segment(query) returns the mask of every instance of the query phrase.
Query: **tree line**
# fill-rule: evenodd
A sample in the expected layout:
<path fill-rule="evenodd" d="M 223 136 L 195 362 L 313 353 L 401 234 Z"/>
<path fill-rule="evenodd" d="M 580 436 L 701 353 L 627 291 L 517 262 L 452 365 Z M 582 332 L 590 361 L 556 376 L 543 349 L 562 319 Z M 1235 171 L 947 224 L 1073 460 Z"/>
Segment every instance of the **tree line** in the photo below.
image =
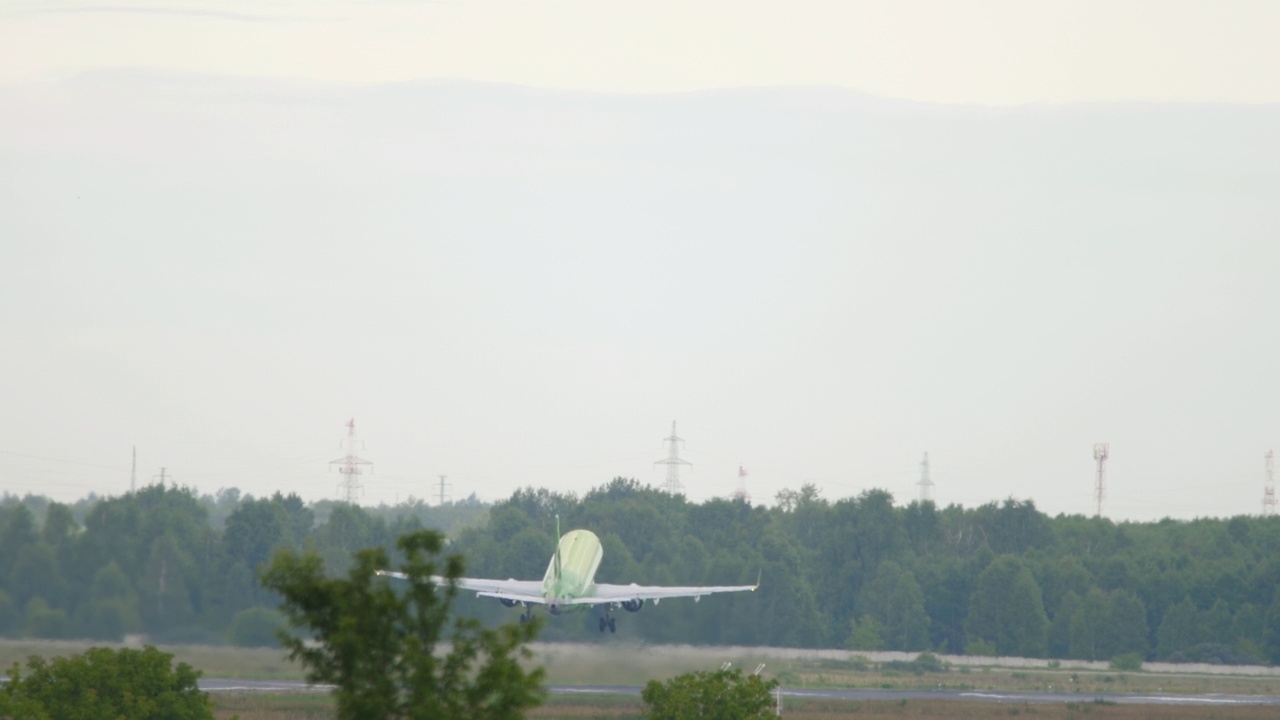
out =
<path fill-rule="evenodd" d="M 653 642 L 853 648 L 1104 660 L 1127 654 L 1154 660 L 1280 663 L 1280 517 L 1249 517 L 1139 523 L 1076 515 L 1046 516 L 1030 501 L 1010 499 L 973 508 L 918 502 L 895 505 L 889 492 L 871 489 L 855 497 L 827 500 L 812 484 L 779 493 L 771 507 L 724 499 L 695 503 L 619 477 L 581 496 L 528 487 L 491 506 L 472 499 L 438 508 L 416 501 L 375 509 L 335 503 L 307 504 L 295 496 L 250 497 L 228 490 L 210 498 L 185 488 L 153 486 L 126 495 L 65 505 L 31 497 L 0 502 L 0 635 L 115 639 L 133 632 L 166 642 L 270 642 L 279 620 L 277 596 L 262 587 L 257 574 L 277 549 L 315 550 L 330 574 L 345 572 L 356 549 L 381 546 L 394 557 L 396 537 L 427 527 L 445 531 L 471 576 L 540 579 L 553 550 L 556 515 L 564 530 L 583 527 L 599 535 L 606 554 L 597 576 L 600 582 L 685 585 L 762 583 L 757 593 L 674 601 L 620 616 L 618 636 Z M 594 616 L 559 617 L 542 626 L 544 639 L 601 640 Z M 494 601 L 459 596 L 458 610 L 487 623 L 510 622 L 512 612 Z"/>
<path fill-rule="evenodd" d="M 473 498 L 435 508 L 413 498 L 394 507 L 365 508 L 332 501 L 307 505 L 296 495 L 256 498 L 232 489 L 203 497 L 190 488 L 155 485 L 117 497 L 85 499 L 69 506 L 36 496 L 0 500 L 0 636 L 120 640 L 124 635 L 141 634 L 155 642 L 273 644 L 279 598 L 261 587 L 257 573 L 278 548 L 318 551 L 331 572 L 344 571 L 356 550 L 367 547 L 391 547 L 399 535 L 425 528 L 447 531 L 462 524 L 482 522 L 490 508 Z"/>

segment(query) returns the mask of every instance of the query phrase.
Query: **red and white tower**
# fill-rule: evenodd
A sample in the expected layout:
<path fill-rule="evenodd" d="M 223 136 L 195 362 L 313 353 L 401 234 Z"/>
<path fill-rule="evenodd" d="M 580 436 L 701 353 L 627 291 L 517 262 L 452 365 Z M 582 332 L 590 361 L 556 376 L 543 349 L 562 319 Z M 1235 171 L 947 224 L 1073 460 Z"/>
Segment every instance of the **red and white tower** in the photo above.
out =
<path fill-rule="evenodd" d="M 737 487 L 733 494 L 734 499 L 746 501 L 750 502 L 751 496 L 746 487 L 746 479 L 748 472 L 740 464 L 738 471 Z"/>
<path fill-rule="evenodd" d="M 347 424 L 348 432 L 344 442 L 346 453 L 344 457 L 331 461 L 330 465 L 337 465 L 343 479 L 339 486 L 339 490 L 345 492 L 345 501 L 350 504 L 356 504 L 362 489 L 359 476 L 363 473 L 363 466 L 372 466 L 371 462 L 358 457 L 355 453 L 360 445 L 356 437 L 353 417 Z"/>
<path fill-rule="evenodd" d="M 1262 501 L 1263 507 L 1262 512 L 1263 516 L 1269 516 L 1275 514 L 1275 510 L 1277 502 L 1275 491 L 1274 476 L 1274 454 L 1271 449 L 1265 455 L 1266 483 L 1264 490 L 1264 496 Z"/>
<path fill-rule="evenodd" d="M 1102 502 L 1105 497 L 1105 464 L 1109 456 L 1109 443 L 1098 443 L 1094 445 L 1093 454 L 1096 464 L 1096 472 L 1095 489 L 1094 493 L 1096 506 L 1096 516 L 1101 517 L 1102 513 Z"/>

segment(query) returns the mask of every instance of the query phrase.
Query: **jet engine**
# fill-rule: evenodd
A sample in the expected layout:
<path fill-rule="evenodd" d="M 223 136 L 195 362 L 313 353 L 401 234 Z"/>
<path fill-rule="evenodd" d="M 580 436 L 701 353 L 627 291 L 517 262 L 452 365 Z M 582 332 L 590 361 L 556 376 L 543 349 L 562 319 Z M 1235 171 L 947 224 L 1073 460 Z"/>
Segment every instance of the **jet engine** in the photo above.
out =
<path fill-rule="evenodd" d="M 620 604 L 623 609 L 629 612 L 638 612 L 642 607 L 644 603 L 644 599 L 633 599 L 631 600 L 624 601 Z"/>
<path fill-rule="evenodd" d="M 508 598 L 499 598 L 500 602 L 505 606 L 509 608 L 514 607 L 520 602 L 516 600 Z"/>

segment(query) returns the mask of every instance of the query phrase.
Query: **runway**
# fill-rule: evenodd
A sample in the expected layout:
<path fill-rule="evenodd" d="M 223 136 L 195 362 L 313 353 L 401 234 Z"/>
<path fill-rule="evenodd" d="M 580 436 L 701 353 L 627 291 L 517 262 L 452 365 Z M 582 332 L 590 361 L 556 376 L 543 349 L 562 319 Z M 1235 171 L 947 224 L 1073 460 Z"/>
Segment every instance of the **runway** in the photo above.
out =
<path fill-rule="evenodd" d="M 1237 706 L 1246 705 L 1280 706 L 1280 696 L 1211 694 L 1207 695 L 1182 695 L 1155 693 L 1046 693 L 946 690 L 815 689 L 785 688 L 781 691 L 784 698 L 859 701 L 935 700 L 1004 703 L 1053 704 L 1104 702 L 1131 705 Z M 265 681 L 209 678 L 199 680 L 199 687 L 206 692 L 325 692 L 330 686 L 313 686 L 301 681 Z M 640 696 L 640 686 L 582 686 L 552 685 L 547 688 L 552 695 L 576 695 L 587 694 Z"/>

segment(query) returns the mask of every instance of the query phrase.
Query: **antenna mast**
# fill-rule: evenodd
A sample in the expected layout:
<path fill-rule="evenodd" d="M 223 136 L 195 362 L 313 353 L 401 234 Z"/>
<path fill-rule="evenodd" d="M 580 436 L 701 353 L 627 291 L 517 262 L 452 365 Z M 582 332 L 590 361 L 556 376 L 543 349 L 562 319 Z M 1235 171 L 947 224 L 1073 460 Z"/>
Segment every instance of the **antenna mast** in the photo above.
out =
<path fill-rule="evenodd" d="M 356 504 L 362 489 L 359 477 L 363 472 L 362 466 L 372 466 L 371 462 L 356 456 L 358 442 L 356 438 L 354 426 L 354 418 L 347 423 L 348 433 L 345 441 L 347 453 L 344 457 L 331 461 L 331 465 L 339 465 L 339 471 L 343 476 L 343 480 L 339 485 L 339 489 L 345 493 L 345 501 L 349 504 Z"/>
<path fill-rule="evenodd" d="M 676 435 L 676 422 L 673 420 L 671 436 L 663 440 L 668 444 L 668 454 L 667 458 L 657 461 L 653 464 L 662 464 L 667 466 L 667 475 L 664 489 L 671 494 L 678 494 L 683 492 L 683 487 L 679 479 L 679 466 L 692 464 L 679 457 L 679 444 L 685 442 Z"/>
<path fill-rule="evenodd" d="M 920 502 L 932 501 L 932 489 L 934 484 L 930 477 L 930 472 L 929 457 L 927 452 L 925 452 L 921 464 L 921 479 L 917 484 L 920 488 Z"/>
<path fill-rule="evenodd" d="M 1264 516 L 1274 515 L 1277 502 L 1275 491 L 1274 474 L 1274 454 L 1271 449 L 1265 454 L 1266 482 L 1262 503 Z"/>
<path fill-rule="evenodd" d="M 1093 449 L 1093 456 L 1096 462 L 1097 467 L 1096 472 L 1095 489 L 1096 517 L 1102 517 L 1102 502 L 1105 497 L 1105 463 L 1109 456 L 1109 443 L 1096 443 Z"/>

